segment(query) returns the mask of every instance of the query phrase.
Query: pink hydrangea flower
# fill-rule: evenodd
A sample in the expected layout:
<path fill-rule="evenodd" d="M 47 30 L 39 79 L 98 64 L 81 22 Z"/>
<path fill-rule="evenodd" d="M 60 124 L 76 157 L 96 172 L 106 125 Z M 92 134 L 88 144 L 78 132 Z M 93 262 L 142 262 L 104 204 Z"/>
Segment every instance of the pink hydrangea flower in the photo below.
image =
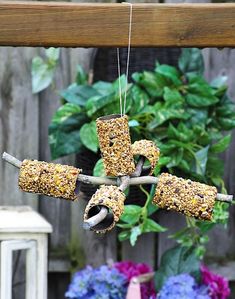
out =
<path fill-rule="evenodd" d="M 206 266 L 202 265 L 201 267 L 202 283 L 208 286 L 209 286 L 209 295 L 210 295 L 212 299 L 224 299 L 228 298 L 230 294 L 230 290 L 228 282 L 228 280 L 221 276 L 214 273 L 209 270 Z"/>
<path fill-rule="evenodd" d="M 150 266 L 144 263 L 135 263 L 131 261 L 126 261 L 122 262 L 114 263 L 114 267 L 127 278 L 128 282 L 130 282 L 131 278 L 136 277 L 140 275 L 152 272 L 153 270 Z M 152 297 L 156 297 L 156 293 L 155 293 L 153 281 L 149 281 L 151 282 L 142 283 L 141 286 L 141 295 L 143 299 L 148 299 Z"/>

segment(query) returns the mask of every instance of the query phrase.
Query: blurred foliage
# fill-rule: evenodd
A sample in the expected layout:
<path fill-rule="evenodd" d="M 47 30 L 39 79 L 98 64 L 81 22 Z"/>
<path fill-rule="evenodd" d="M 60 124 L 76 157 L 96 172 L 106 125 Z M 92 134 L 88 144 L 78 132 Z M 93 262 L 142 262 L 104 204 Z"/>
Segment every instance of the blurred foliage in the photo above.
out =
<path fill-rule="evenodd" d="M 227 93 L 226 76 L 221 76 L 208 83 L 203 76 L 204 68 L 204 61 L 200 50 L 194 49 L 183 49 L 178 62 L 178 68 L 168 65 L 156 63 L 154 71 L 143 71 L 132 75 L 133 82 L 127 86 L 127 102 L 126 111 L 129 117 L 129 122 L 132 141 L 143 139 L 153 140 L 161 150 L 160 160 L 155 170 L 155 176 L 163 171 L 211 185 L 215 185 L 221 192 L 226 192 L 223 180 L 224 165 L 218 154 L 224 152 L 230 144 L 231 138 L 230 132 L 235 126 L 235 107 Z M 96 118 L 100 116 L 119 112 L 119 80 L 112 82 L 99 81 L 89 86 L 86 74 L 79 65 L 76 81 L 60 93 L 63 103 L 53 117 L 49 129 L 49 141 L 53 160 L 68 154 L 83 152 L 85 148 L 98 154 L 99 146 L 96 134 L 95 123 Z M 208 239 L 205 234 L 217 223 L 226 223 L 228 219 L 227 204 L 216 202 L 213 222 L 203 222 L 186 218 L 186 228 L 172 236 L 181 244 L 189 247 L 197 243 L 198 256 L 203 256 L 205 249 L 204 245 Z M 150 231 L 165 231 L 162 227 L 147 221 L 147 229 L 145 223 L 149 216 L 146 212 L 147 205 L 143 208 L 132 205 L 125 207 L 125 212 L 121 219 L 121 225 L 122 231 L 119 236 L 120 240 L 130 239 L 133 246 L 140 234 Z M 94 169 L 94 175 L 104 175 L 102 162 L 100 159 Z M 120 78 L 123 93 L 124 92 L 126 79 L 124 75 Z M 149 203 L 151 194 L 146 195 Z"/>
<path fill-rule="evenodd" d="M 43 90 L 49 86 L 50 86 L 53 81 L 55 69 L 56 69 L 59 58 L 60 50 L 57 48 L 49 48 L 45 50 L 45 57 L 44 59 L 38 56 L 33 58 L 31 70 L 32 78 L 32 91 L 33 93 L 37 93 Z"/>

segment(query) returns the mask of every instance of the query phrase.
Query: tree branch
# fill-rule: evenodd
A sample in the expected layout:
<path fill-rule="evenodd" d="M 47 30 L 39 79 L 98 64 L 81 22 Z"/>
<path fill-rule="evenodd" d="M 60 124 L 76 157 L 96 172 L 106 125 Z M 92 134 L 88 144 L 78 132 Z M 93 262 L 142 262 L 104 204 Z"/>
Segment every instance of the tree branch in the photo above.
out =
<path fill-rule="evenodd" d="M 102 184 L 109 185 L 119 185 L 117 179 L 112 179 L 105 177 L 97 177 L 80 174 L 79 173 L 78 180 L 79 181 L 87 184 L 100 185 L 104 185 Z M 157 177 L 149 176 L 143 176 L 141 177 L 134 177 L 129 179 L 129 185 L 134 185 L 153 184 L 157 184 L 158 180 L 158 178 Z M 22 163 L 21 161 L 12 156 L 7 153 L 3 152 L 2 159 L 14 166 L 18 168 L 20 168 Z M 233 197 L 233 195 L 229 195 L 223 194 L 218 193 L 216 199 L 217 201 L 221 201 L 225 202 L 232 203 Z"/>

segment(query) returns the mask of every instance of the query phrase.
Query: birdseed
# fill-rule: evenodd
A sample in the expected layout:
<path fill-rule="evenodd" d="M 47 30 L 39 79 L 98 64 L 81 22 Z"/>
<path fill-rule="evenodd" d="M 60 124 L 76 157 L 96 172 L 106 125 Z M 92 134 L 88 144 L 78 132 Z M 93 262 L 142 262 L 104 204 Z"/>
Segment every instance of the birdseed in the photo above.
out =
<path fill-rule="evenodd" d="M 24 160 L 20 169 L 18 184 L 20 189 L 26 192 L 42 194 L 49 196 L 61 198 L 69 200 L 75 200 L 78 198 L 78 194 L 75 193 L 77 179 L 79 174 L 81 170 L 72 166 L 51 163 L 43 162 L 35 160 Z"/>
<path fill-rule="evenodd" d="M 140 140 L 135 142 L 132 145 L 132 152 L 134 156 L 139 155 L 144 157 L 149 161 L 151 166 L 150 175 L 154 173 L 153 172 L 159 160 L 160 152 L 160 151 L 153 141 L 149 140 Z"/>
<path fill-rule="evenodd" d="M 85 209 L 84 217 L 84 221 L 88 220 L 89 218 L 89 210 L 95 206 L 104 206 L 108 208 L 109 212 L 113 214 L 113 221 L 109 226 L 99 230 L 95 230 L 95 232 L 100 233 L 104 233 L 111 230 L 119 220 L 124 210 L 124 202 L 126 198 L 124 193 L 116 186 L 108 186 L 102 185 L 95 193 L 92 197 L 88 203 L 88 204 Z"/>
<path fill-rule="evenodd" d="M 160 175 L 158 183 L 156 189 L 154 198 L 153 203 L 157 205 L 161 208 L 169 210 L 174 210 L 197 219 L 204 220 L 212 220 L 213 213 L 213 209 L 217 193 L 217 189 L 215 187 L 206 185 L 201 183 L 192 181 L 177 177 L 167 173 L 164 173 Z"/>
<path fill-rule="evenodd" d="M 110 116 L 101 117 L 96 120 L 97 128 L 97 132 L 102 156 L 105 170 L 107 176 L 120 176 L 129 175 L 134 172 L 135 168 L 134 160 L 133 155 L 131 149 L 131 142 L 128 123 L 128 118 L 126 115 L 122 116 L 118 115 L 108 115 Z"/>

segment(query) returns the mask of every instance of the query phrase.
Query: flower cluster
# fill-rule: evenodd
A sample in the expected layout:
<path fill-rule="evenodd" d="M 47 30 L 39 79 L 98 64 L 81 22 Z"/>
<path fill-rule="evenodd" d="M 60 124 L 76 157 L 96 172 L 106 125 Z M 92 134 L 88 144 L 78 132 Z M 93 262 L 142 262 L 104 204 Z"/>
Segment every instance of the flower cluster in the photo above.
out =
<path fill-rule="evenodd" d="M 125 261 L 123 262 L 119 262 L 114 264 L 114 267 L 127 278 L 128 282 L 130 282 L 131 278 L 140 276 L 140 275 L 152 272 L 153 271 L 151 267 L 144 263 L 138 263 L 136 264 L 130 261 Z M 156 295 L 154 288 L 153 281 L 148 281 L 150 282 L 141 283 L 141 298 L 144 299 L 148 299 L 152 297 L 155 297 Z"/>
<path fill-rule="evenodd" d="M 201 280 L 202 284 L 198 285 L 195 280 L 191 275 L 187 274 L 181 274 L 174 276 L 169 277 L 165 282 L 162 288 L 158 294 L 157 299 L 218 299 L 226 299 L 229 297 L 230 293 L 228 282 L 225 278 L 212 272 L 206 267 L 203 264 L 201 267 Z"/>
<path fill-rule="evenodd" d="M 126 298 L 128 284 L 133 277 L 137 277 L 141 275 L 149 273 L 153 271 L 151 267 L 143 263 L 134 263 L 129 261 L 115 263 L 112 267 L 105 265 L 95 268 L 88 266 L 84 269 L 74 274 L 72 281 L 65 295 L 66 298 L 75 299 L 122 299 Z M 141 299 L 148 299 L 154 298 L 161 299 L 226 299 L 229 297 L 230 293 L 228 282 L 225 278 L 214 273 L 210 272 L 208 268 L 203 265 L 201 267 L 201 284 L 198 284 L 192 276 L 187 273 L 185 273 L 173 276 L 167 278 L 160 291 L 157 295 L 154 289 L 153 281 L 141 283 Z"/>
<path fill-rule="evenodd" d="M 203 265 L 201 267 L 202 283 L 208 286 L 209 288 L 209 294 L 211 299 L 225 299 L 229 297 L 230 293 L 228 282 L 225 278 L 219 275 L 213 273 L 209 271 L 209 269 Z"/>
<path fill-rule="evenodd" d="M 104 265 L 95 269 L 88 265 L 85 269 L 74 274 L 73 278 L 68 290 L 65 295 L 66 298 L 77 299 L 124 299 L 127 291 L 127 281 L 124 275 L 119 272 L 116 268 Z"/>
<path fill-rule="evenodd" d="M 178 275 L 169 277 L 164 284 L 162 288 L 157 297 L 159 299 L 210 299 L 207 288 L 203 286 L 199 287 L 196 282 L 194 278 L 188 274 L 180 274 Z"/>

